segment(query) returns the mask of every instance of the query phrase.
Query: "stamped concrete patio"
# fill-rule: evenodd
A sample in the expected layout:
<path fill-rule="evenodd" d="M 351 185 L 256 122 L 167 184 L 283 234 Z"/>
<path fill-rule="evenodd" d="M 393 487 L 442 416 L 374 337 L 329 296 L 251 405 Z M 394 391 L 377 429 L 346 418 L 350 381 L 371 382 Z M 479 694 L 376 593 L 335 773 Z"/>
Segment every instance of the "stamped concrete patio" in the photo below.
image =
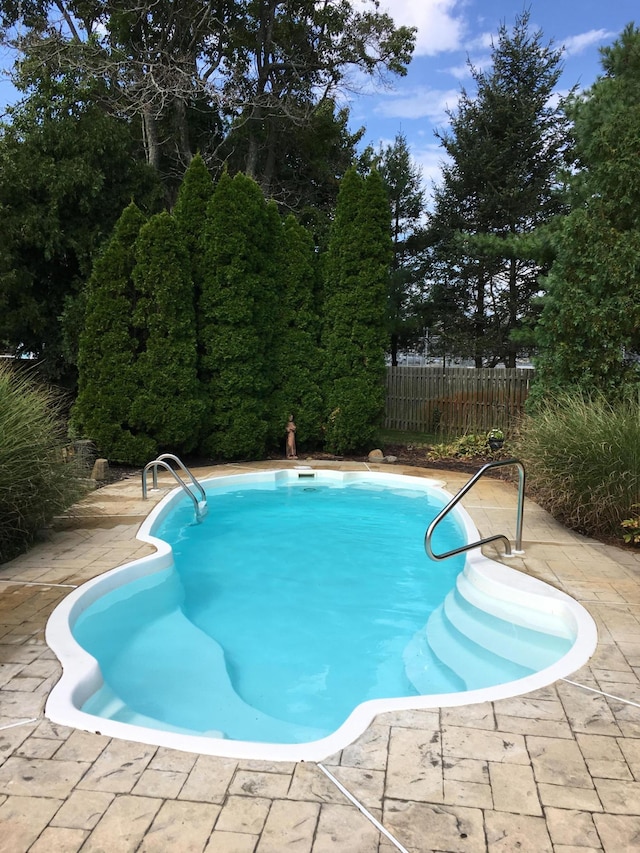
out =
<path fill-rule="evenodd" d="M 53 724 L 42 714 L 47 696 L 60 675 L 60 665 L 43 640 L 46 618 L 71 588 L 111 568 L 149 552 L 151 547 L 135 540 L 136 529 L 151 505 L 141 499 L 138 478 L 101 488 L 76 507 L 49 540 L 0 568 L 0 849 L 1 853 L 203 851 L 207 853 L 428 853 L 435 850 L 450 853 L 571 853 L 640 851 L 640 555 L 597 543 L 566 531 L 530 500 L 525 504 L 524 557 L 512 560 L 514 567 L 549 582 L 579 600 L 597 621 L 600 645 L 585 668 L 548 687 L 520 697 L 458 708 L 382 714 L 355 743 L 321 763 L 385 830 L 381 831 L 315 763 L 269 763 L 198 755 L 103 737 Z M 516 492 L 508 483 L 485 479 L 463 501 L 482 534 L 514 531 Z M 468 479 L 465 475 L 393 466 L 392 471 L 439 479 L 453 493 Z M 198 476 L 286 466 L 271 462 L 200 469 Z M 359 463 L 346 463 L 338 467 L 363 468 Z M 316 467 L 329 467 L 326 462 L 305 462 Z"/>

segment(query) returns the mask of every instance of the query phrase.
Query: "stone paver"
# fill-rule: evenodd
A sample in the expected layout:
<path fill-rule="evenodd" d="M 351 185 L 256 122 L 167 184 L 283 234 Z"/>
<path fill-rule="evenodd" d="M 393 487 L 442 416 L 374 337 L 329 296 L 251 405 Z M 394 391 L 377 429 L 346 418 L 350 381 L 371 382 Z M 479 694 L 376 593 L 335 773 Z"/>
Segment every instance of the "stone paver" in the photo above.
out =
<path fill-rule="evenodd" d="M 410 853 L 623 853 L 640 850 L 640 553 L 603 546 L 565 530 L 528 500 L 525 515 L 525 557 L 514 562 L 518 568 L 563 590 L 585 604 L 598 624 L 599 645 L 592 659 L 576 674 L 526 695 L 461 707 L 390 712 L 379 715 L 360 737 L 322 763 Z M 51 723 L 42 716 L 46 698 L 62 669 L 44 641 L 44 628 L 49 614 L 70 589 L 51 584 L 79 584 L 125 561 L 150 553 L 152 547 L 135 539 L 136 526 L 166 489 L 161 478 L 162 492 L 142 504 L 139 480 L 117 483 L 90 496 L 68 514 L 50 540 L 0 567 L 0 853 L 107 853 L 179 851 L 183 853 L 397 853 L 397 848 L 314 764 L 219 758 L 113 739 Z M 507 482 L 480 482 L 465 506 L 485 533 L 500 532 L 513 523 L 516 492 Z M 440 478 L 452 494 L 468 479 L 465 475 L 395 467 L 391 471 Z M 286 466 L 264 462 L 206 469 L 212 475 Z M 322 463 L 317 466 L 362 470 L 361 463 Z"/>
<path fill-rule="evenodd" d="M 138 849 L 139 853 L 166 853 L 173 850 L 183 853 L 199 853 L 204 850 L 220 811 L 219 807 L 209 804 L 167 800 L 161 807 Z"/>

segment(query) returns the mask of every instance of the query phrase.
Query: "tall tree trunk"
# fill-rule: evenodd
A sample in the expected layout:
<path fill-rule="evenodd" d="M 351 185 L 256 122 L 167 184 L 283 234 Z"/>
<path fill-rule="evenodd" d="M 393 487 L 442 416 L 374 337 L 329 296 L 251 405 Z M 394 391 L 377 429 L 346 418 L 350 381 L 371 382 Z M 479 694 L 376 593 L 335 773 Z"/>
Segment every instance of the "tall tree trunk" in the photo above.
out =
<path fill-rule="evenodd" d="M 395 367 L 398 365 L 398 336 L 395 332 L 391 334 L 390 342 L 391 356 L 392 366 Z"/>
<path fill-rule="evenodd" d="M 160 165 L 160 145 L 157 132 L 156 120 L 150 106 L 145 106 L 142 115 L 143 137 L 147 163 L 159 171 Z"/>
<path fill-rule="evenodd" d="M 267 155 L 263 172 L 260 183 L 265 198 L 269 198 L 275 167 L 279 135 L 274 121 L 270 121 L 267 126 L 268 140 Z"/>
<path fill-rule="evenodd" d="M 481 268 L 477 278 L 477 283 L 476 300 L 474 318 L 474 363 L 476 368 L 483 368 L 482 339 L 484 334 L 485 320 L 485 283 L 484 270 Z"/>
<path fill-rule="evenodd" d="M 518 320 L 517 313 L 517 260 L 512 258 L 509 263 L 509 313 L 507 333 L 507 339 L 505 343 L 505 366 L 508 368 L 516 368 L 517 344 L 510 339 L 510 333 L 516 329 Z"/>
<path fill-rule="evenodd" d="M 259 137 L 262 124 L 262 111 L 259 106 L 255 106 L 252 111 L 252 115 L 248 123 L 248 149 L 245 164 L 245 174 L 255 180 L 257 175 L 258 167 L 259 141 Z"/>
<path fill-rule="evenodd" d="M 176 129 L 176 145 L 178 152 L 178 156 L 184 169 L 188 168 L 193 156 L 190 145 L 189 132 L 187 117 L 186 104 L 183 98 L 175 98 L 173 105 Z"/>

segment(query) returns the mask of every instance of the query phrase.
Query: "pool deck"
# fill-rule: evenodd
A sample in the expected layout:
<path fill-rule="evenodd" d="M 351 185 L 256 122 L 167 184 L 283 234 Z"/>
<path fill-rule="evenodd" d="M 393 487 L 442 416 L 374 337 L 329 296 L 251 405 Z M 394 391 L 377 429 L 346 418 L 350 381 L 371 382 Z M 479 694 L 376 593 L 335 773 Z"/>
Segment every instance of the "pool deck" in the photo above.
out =
<path fill-rule="evenodd" d="M 564 591 L 582 603 L 598 624 L 599 641 L 596 653 L 581 670 L 549 686 L 523 696 L 464 707 L 381 714 L 356 742 L 321 763 L 384 829 L 384 833 L 312 762 L 289 763 L 217 758 L 109 738 L 53 724 L 44 717 L 44 704 L 62 669 L 43 638 L 46 621 L 53 608 L 76 586 L 111 568 L 151 552 L 151 546 L 135 540 L 136 529 L 153 504 L 169 490 L 168 479 L 160 477 L 161 491 L 143 503 L 139 479 L 124 480 L 92 493 L 66 516 L 46 541 L 0 568 L 0 853 L 86 853 L 135 851 L 229 853 L 413 853 L 584 853 L 640 851 L 640 554 L 600 544 L 565 530 L 530 500 L 525 503 L 524 556 L 508 563 Z M 514 537 L 516 489 L 506 482 L 483 478 L 462 502 L 483 536 L 501 531 Z M 369 469 L 434 478 L 453 494 L 468 480 L 468 475 L 403 466 L 299 460 L 316 468 Z M 292 466 L 285 461 L 220 466 L 195 471 L 198 477 Z"/>

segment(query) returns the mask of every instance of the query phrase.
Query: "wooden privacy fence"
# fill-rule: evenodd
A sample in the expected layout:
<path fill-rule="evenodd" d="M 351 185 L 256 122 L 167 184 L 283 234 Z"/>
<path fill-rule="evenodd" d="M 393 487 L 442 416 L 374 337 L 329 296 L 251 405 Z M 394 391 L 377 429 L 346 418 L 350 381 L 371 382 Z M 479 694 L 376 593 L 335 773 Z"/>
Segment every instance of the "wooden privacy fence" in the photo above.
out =
<path fill-rule="evenodd" d="M 534 373 L 532 369 L 484 369 L 451 367 L 444 370 L 440 367 L 397 366 L 387 368 L 386 383 L 386 409 L 385 428 L 433 433 L 439 430 L 446 432 L 481 432 L 497 427 L 507 430 L 521 415 Z"/>

